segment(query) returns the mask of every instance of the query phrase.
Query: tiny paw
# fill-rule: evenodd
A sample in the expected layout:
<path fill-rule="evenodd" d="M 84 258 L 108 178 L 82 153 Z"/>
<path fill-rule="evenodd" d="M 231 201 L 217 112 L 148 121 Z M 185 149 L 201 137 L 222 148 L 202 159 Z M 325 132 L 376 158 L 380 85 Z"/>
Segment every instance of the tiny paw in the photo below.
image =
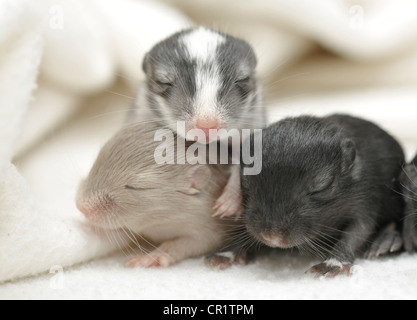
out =
<path fill-rule="evenodd" d="M 214 217 L 220 216 L 221 218 L 234 216 L 239 217 L 243 213 L 242 198 L 241 192 L 226 187 L 223 193 L 217 201 L 214 208 L 215 212 Z"/>
<path fill-rule="evenodd" d="M 210 267 L 214 269 L 225 270 L 233 266 L 233 265 L 237 265 L 246 266 L 247 264 L 247 256 L 246 252 L 237 253 L 231 252 L 226 252 L 222 253 L 219 253 L 208 256 L 206 256 L 205 260 L 205 264 Z"/>
<path fill-rule="evenodd" d="M 401 250 L 403 246 L 403 240 L 401 234 L 397 231 L 385 231 L 374 241 L 371 247 L 365 254 L 365 258 L 371 259 L 372 258 L 376 258 L 380 256 L 388 254 L 397 252 Z"/>
<path fill-rule="evenodd" d="M 352 269 L 353 265 L 349 263 L 343 263 L 335 259 L 330 259 L 309 269 L 306 273 L 310 273 L 315 275 L 316 278 L 323 276 L 327 278 L 333 278 L 340 275 L 345 275 L 349 276 L 352 275 Z"/>
<path fill-rule="evenodd" d="M 125 267 L 130 268 L 135 268 L 140 267 L 142 268 L 161 267 L 165 268 L 170 266 L 175 263 L 174 262 L 174 261 L 168 254 L 164 253 L 151 253 L 147 255 L 136 256 L 126 261 L 125 266 Z"/>

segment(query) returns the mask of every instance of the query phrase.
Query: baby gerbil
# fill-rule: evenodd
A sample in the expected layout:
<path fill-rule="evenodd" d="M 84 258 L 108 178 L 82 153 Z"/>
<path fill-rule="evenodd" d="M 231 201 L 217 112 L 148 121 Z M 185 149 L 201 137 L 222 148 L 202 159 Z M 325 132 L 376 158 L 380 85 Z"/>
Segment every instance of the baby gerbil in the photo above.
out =
<path fill-rule="evenodd" d="M 134 237 L 143 238 L 155 245 L 155 250 L 148 254 L 135 256 L 125 264 L 130 267 L 140 266 L 145 267 L 158 266 L 167 267 L 184 259 L 203 255 L 218 250 L 224 245 L 233 228 L 230 222 L 212 218 L 212 209 L 215 200 L 223 190 L 228 178 L 227 165 L 156 164 L 154 153 L 162 143 L 154 141 L 155 133 L 159 126 L 153 123 L 134 123 L 126 126 L 103 147 L 88 177 L 80 185 L 76 201 L 79 209 L 87 218 L 89 223 L 102 229 L 117 229 L 125 232 L 135 241 Z"/>
<path fill-rule="evenodd" d="M 179 32 L 155 45 L 144 58 L 143 69 L 146 75 L 146 82 L 138 96 L 131 121 L 138 119 L 152 119 L 165 125 L 178 134 L 184 134 L 177 129 L 178 120 L 185 123 L 185 132 L 195 129 L 200 129 L 205 133 L 206 143 L 217 141 L 227 141 L 227 131 L 231 129 L 262 129 L 266 124 L 266 118 L 262 94 L 262 87 L 256 76 L 257 59 L 253 49 L 247 42 L 224 33 L 201 27 L 197 27 Z M 235 166 L 231 173 L 231 177 L 222 195 L 216 203 L 217 215 L 228 216 L 241 213 L 241 207 L 236 205 L 241 202 L 239 178 L 239 167 Z M 218 130 L 218 135 L 210 136 L 210 130 Z"/>
<path fill-rule="evenodd" d="M 177 133 L 177 121 L 183 121 L 186 125 L 186 132 L 195 129 L 204 130 L 209 141 L 208 130 L 213 129 L 242 129 L 263 128 L 265 124 L 265 111 L 263 107 L 261 85 L 256 76 L 257 59 L 252 48 L 246 41 L 203 27 L 185 30 L 177 33 L 155 45 L 144 58 L 143 69 L 146 75 L 145 89 L 140 91 L 136 104 L 136 110 L 139 115 L 146 111 L 152 119 L 158 120 Z"/>
<path fill-rule="evenodd" d="M 417 249 L 417 155 L 412 162 L 405 167 L 400 179 L 402 184 L 403 190 L 404 199 L 406 204 L 405 213 L 405 217 L 403 227 L 403 236 L 405 248 L 408 252 L 412 252 L 413 250 Z"/>
<path fill-rule="evenodd" d="M 296 247 L 303 251 L 319 256 L 325 261 L 313 267 L 308 272 L 329 277 L 341 274 L 350 274 L 355 258 L 360 253 L 368 249 L 376 234 L 392 222 L 398 222 L 401 218 L 404 206 L 400 191 L 399 178 L 404 161 L 404 153 L 398 142 L 387 133 L 373 123 L 360 119 L 344 115 L 335 115 L 323 118 L 305 116 L 296 118 L 288 118 L 272 125 L 263 131 L 262 173 L 256 176 L 241 176 L 245 223 L 250 234 L 258 241 L 270 247 L 286 249 Z"/>

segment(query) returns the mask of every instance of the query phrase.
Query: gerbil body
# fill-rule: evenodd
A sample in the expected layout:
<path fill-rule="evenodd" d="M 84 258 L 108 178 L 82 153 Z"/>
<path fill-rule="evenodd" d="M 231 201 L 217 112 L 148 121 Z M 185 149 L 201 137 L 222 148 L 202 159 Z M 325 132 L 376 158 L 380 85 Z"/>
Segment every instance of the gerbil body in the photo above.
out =
<path fill-rule="evenodd" d="M 228 166 L 177 164 L 157 165 L 153 154 L 161 143 L 154 141 L 155 131 L 159 128 L 154 124 L 144 124 L 136 123 L 128 125 L 112 138 L 102 149 L 87 179 L 81 183 L 77 198 L 77 205 L 91 224 L 102 229 L 123 229 L 133 238 L 145 239 L 155 245 L 155 250 L 146 255 L 140 255 L 131 259 L 126 265 L 134 267 L 169 266 L 186 258 L 200 256 L 217 250 L 223 246 L 230 230 L 231 223 L 212 218 L 212 208 L 216 199 L 221 193 L 228 179 Z"/>
<path fill-rule="evenodd" d="M 245 210 L 244 219 L 248 230 L 256 240 L 268 246 L 276 248 L 297 248 L 320 257 L 325 261 L 309 270 L 317 275 L 334 276 L 342 273 L 349 274 L 355 258 L 360 253 L 369 249 L 369 244 L 380 231 L 389 224 L 400 220 L 403 209 L 403 201 L 399 194 L 400 188 L 398 180 L 404 160 L 403 150 L 394 138 L 372 123 L 359 119 L 342 115 L 336 115 L 325 118 L 303 117 L 286 119 L 272 125 L 263 131 L 263 160 L 262 174 L 255 176 L 241 176 L 243 202 Z"/>
<path fill-rule="evenodd" d="M 403 235 L 405 248 L 409 253 L 417 249 L 417 155 L 416 158 L 409 164 L 405 167 L 400 179 L 402 184 L 405 203 L 406 203 L 405 214 L 403 229 Z"/>

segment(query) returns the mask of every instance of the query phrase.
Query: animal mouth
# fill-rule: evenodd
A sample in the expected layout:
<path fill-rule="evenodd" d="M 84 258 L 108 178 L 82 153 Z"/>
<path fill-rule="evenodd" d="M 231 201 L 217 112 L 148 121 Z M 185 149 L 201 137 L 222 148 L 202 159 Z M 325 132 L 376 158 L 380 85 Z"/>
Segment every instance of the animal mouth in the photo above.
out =
<path fill-rule="evenodd" d="M 191 128 L 189 131 L 194 130 L 199 134 L 199 141 L 205 140 L 206 144 L 219 140 L 221 138 L 219 134 L 222 127 L 221 121 L 219 117 L 215 116 L 209 117 L 211 116 L 203 117 L 196 118 L 196 120 L 192 120 L 190 124 Z M 202 138 L 204 134 L 204 139 Z"/>
<path fill-rule="evenodd" d="M 204 142 L 207 144 L 217 141 L 221 139 L 221 137 L 219 134 L 219 130 L 221 130 L 220 128 L 208 129 L 195 128 L 191 130 L 195 130 L 196 134 L 194 138 L 194 141 Z"/>
<path fill-rule="evenodd" d="M 261 235 L 262 242 L 266 244 L 268 246 L 274 248 L 288 249 L 294 247 L 294 245 L 290 243 L 288 239 L 285 235 L 280 233 L 276 233 L 262 232 Z"/>
<path fill-rule="evenodd" d="M 88 225 L 99 232 L 115 231 L 116 232 L 124 230 L 124 225 L 117 217 L 116 213 L 117 207 L 115 202 L 112 198 L 108 196 L 103 197 L 83 198 L 81 197 L 77 199 L 77 207 L 81 213 L 85 216 Z"/>

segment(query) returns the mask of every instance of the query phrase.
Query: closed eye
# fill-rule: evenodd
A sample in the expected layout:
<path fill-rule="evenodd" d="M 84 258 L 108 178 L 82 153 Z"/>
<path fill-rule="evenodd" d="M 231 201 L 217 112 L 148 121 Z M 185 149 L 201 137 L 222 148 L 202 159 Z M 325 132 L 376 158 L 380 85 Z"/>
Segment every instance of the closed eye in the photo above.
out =
<path fill-rule="evenodd" d="M 331 177 L 322 177 L 316 181 L 316 184 L 313 189 L 309 191 L 308 195 L 313 196 L 321 194 L 328 190 L 332 187 L 335 180 L 335 177 L 333 176 L 329 176 Z"/>
<path fill-rule="evenodd" d="M 244 78 L 243 78 L 236 81 L 234 82 L 237 84 L 242 84 L 246 83 L 250 81 L 250 77 L 249 76 Z"/>
<path fill-rule="evenodd" d="M 235 85 L 238 90 L 243 98 L 247 97 L 248 93 L 249 95 L 250 87 L 250 77 L 244 77 L 246 78 L 242 78 L 236 81 L 235 80 Z"/>
<path fill-rule="evenodd" d="M 160 81 L 156 81 L 156 84 L 160 85 L 158 86 L 167 87 L 172 87 L 173 85 L 173 83 L 169 82 Z"/>
<path fill-rule="evenodd" d="M 323 193 L 325 193 L 323 192 L 327 190 L 328 189 L 324 189 L 322 190 L 309 192 L 308 195 L 310 196 L 314 196 L 319 195 Z"/>
<path fill-rule="evenodd" d="M 155 82 L 156 86 L 154 86 L 154 91 L 158 94 L 165 98 L 168 97 L 169 94 L 174 86 L 175 85 L 171 82 L 165 81 L 160 81 L 156 80 Z"/>

